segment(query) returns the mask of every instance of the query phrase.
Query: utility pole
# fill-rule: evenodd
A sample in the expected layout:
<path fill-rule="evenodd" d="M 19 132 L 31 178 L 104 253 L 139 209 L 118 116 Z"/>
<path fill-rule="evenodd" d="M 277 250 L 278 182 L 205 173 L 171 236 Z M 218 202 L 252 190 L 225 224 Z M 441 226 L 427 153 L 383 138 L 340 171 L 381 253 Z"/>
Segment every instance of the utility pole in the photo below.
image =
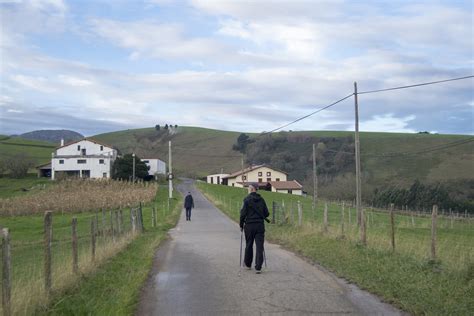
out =
<path fill-rule="evenodd" d="M 315 219 L 315 212 L 317 200 L 317 194 L 318 184 L 316 166 L 316 147 L 314 143 L 313 146 L 313 200 L 312 207 L 313 215 L 313 219 Z"/>
<path fill-rule="evenodd" d="M 132 181 L 135 182 L 135 168 L 136 170 L 135 165 L 135 153 L 132 154 L 133 158 L 133 166 L 132 177 Z"/>
<path fill-rule="evenodd" d="M 172 181 L 173 177 L 172 170 L 172 156 L 171 141 L 169 141 L 169 173 L 168 177 L 169 183 L 169 199 L 172 199 L 173 197 L 173 186 Z"/>
<path fill-rule="evenodd" d="M 241 163 L 241 168 L 242 176 L 241 174 L 242 180 L 242 184 L 245 189 L 244 171 L 244 154 L 242 154 Z"/>
<path fill-rule="evenodd" d="M 356 206 L 357 210 L 358 222 L 360 229 L 360 236 L 362 244 L 366 245 L 366 231 L 365 218 L 361 204 L 361 175 L 360 152 L 359 127 L 359 116 L 358 103 L 357 84 L 358 83 L 354 82 L 354 89 L 355 111 L 355 148 L 356 170 Z"/>

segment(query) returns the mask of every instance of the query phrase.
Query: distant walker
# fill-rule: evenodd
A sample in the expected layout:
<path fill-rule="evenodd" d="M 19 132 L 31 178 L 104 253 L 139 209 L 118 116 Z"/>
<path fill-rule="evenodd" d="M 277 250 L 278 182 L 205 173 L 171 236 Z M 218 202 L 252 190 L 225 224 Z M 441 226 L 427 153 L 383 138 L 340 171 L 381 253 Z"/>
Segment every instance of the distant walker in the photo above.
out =
<path fill-rule="evenodd" d="M 189 191 L 186 197 L 185 196 L 184 207 L 186 211 L 186 219 L 187 221 L 191 221 L 191 211 L 193 207 L 194 209 L 194 203 L 193 198 L 190 192 Z"/>

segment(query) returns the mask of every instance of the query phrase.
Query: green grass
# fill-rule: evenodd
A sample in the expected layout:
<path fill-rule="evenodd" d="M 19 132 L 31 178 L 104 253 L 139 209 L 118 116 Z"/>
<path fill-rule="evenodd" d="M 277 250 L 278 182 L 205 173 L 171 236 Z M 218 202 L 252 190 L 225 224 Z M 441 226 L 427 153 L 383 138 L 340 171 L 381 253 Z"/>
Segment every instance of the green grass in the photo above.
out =
<path fill-rule="evenodd" d="M 168 230 L 176 225 L 179 214 L 180 207 L 179 199 L 172 199 L 170 207 L 172 212 L 166 213 L 159 207 L 157 216 L 158 224 L 156 228 L 151 227 L 151 207 L 144 207 L 145 233 L 139 236 L 116 256 L 109 260 L 94 273 L 82 278 L 77 285 L 58 296 L 50 305 L 46 311 L 42 311 L 41 314 L 56 315 L 129 315 L 133 314 L 139 299 L 140 290 L 146 280 L 150 270 L 155 250 L 166 236 Z M 157 199 L 162 200 L 166 198 L 167 190 L 162 190 Z"/>
<path fill-rule="evenodd" d="M 20 195 L 33 194 L 44 189 L 48 186 L 54 183 L 48 178 L 38 178 L 36 174 L 28 174 L 26 177 L 17 179 L 11 178 L 7 176 L 0 177 L 0 198 L 7 198 Z"/>
<path fill-rule="evenodd" d="M 472 162 L 474 149 L 474 145 L 470 143 L 431 153 L 408 156 L 386 157 L 373 157 L 383 153 L 404 152 L 416 152 L 424 148 L 445 144 L 470 137 L 465 135 L 446 135 L 360 132 L 362 169 L 365 180 L 372 187 L 385 185 L 389 182 L 393 185 L 411 185 L 415 179 L 428 182 L 464 181 L 471 180 L 474 169 Z M 153 128 L 129 130 L 97 135 L 94 138 L 118 147 L 123 152 L 136 152 L 143 155 L 159 156 L 166 161 L 168 156 L 168 140 L 173 140 L 173 163 L 178 171 L 188 175 L 204 176 L 208 174 L 224 171 L 229 173 L 240 169 L 241 158 L 239 153 L 232 150 L 232 146 L 240 133 L 192 127 L 180 127 L 178 134 L 171 136 L 157 133 Z M 284 148 L 279 149 L 299 153 L 301 161 L 308 161 L 312 150 L 312 143 L 287 143 Z M 339 131 L 303 131 L 290 133 L 294 135 L 305 135 L 317 137 L 343 137 L 352 136 L 353 132 Z M 304 173 L 298 172 L 299 181 L 303 181 Z"/>
<path fill-rule="evenodd" d="M 341 238 L 341 206 L 334 203 L 328 205 L 329 232 L 325 234 L 322 226 L 323 216 L 323 201 L 319 204 L 313 217 L 310 198 L 300 197 L 268 192 L 260 192 L 271 208 L 272 202 L 285 203 L 286 209 L 285 214 L 277 216 L 277 224 L 266 225 L 267 229 L 266 235 L 268 239 L 307 257 L 362 288 L 380 296 L 385 300 L 413 314 L 444 315 L 470 315 L 474 309 L 474 221 L 456 220 L 451 224 L 450 218 L 440 217 L 438 221 L 438 257 L 436 261 L 430 261 L 430 217 L 418 216 L 412 216 L 396 215 L 396 250 L 392 253 L 389 238 L 390 227 L 387 213 L 376 211 L 368 211 L 368 247 L 360 246 L 358 229 L 355 223 L 355 210 L 351 208 L 351 226 L 349 222 L 349 208 L 345 207 L 345 237 Z M 225 213 L 234 220 L 238 221 L 240 204 L 247 191 L 242 189 L 199 183 L 198 187 Z M 295 209 L 298 201 L 303 205 L 303 227 L 297 227 L 297 211 L 294 212 L 294 221 L 291 225 L 291 208 Z M 289 223 L 282 225 L 280 219 L 286 219 Z"/>
<path fill-rule="evenodd" d="M 59 302 L 65 298 L 64 291 L 76 285 L 94 279 L 89 276 L 106 261 L 128 246 L 126 251 L 135 250 L 135 243 L 142 248 L 157 244 L 164 235 L 166 230 L 176 221 L 176 212 L 169 212 L 166 205 L 160 202 L 166 200 L 167 192 L 165 186 L 160 186 L 157 195 L 156 203 L 158 210 L 158 228 L 151 228 L 151 203 L 143 207 L 145 229 L 148 231 L 135 239 L 128 233 L 131 229 L 128 209 L 124 210 L 124 224 L 122 228 L 123 234 L 114 244 L 110 235 L 98 236 L 96 262 L 92 264 L 91 257 L 91 248 L 90 221 L 96 217 L 96 212 L 73 214 L 53 213 L 53 241 L 52 245 L 53 261 L 53 281 L 54 301 Z M 19 217 L 0 217 L 0 226 L 8 227 L 11 235 L 12 253 L 13 286 L 12 291 L 13 309 L 16 314 L 33 314 L 35 309 L 40 308 L 44 313 L 48 302 L 45 298 L 43 279 L 43 216 L 23 216 Z M 78 221 L 78 240 L 80 278 L 82 282 L 77 283 L 78 279 L 72 272 L 71 223 L 72 217 L 76 217 Z M 110 212 L 105 212 L 105 227 L 102 223 L 102 214 L 98 212 L 99 228 L 106 230 L 110 228 Z M 146 256 L 140 257 L 134 257 L 138 266 L 142 265 L 142 258 L 146 263 Z M 172 211 L 177 203 L 176 199 L 171 206 Z M 67 297 L 72 296 L 71 292 L 67 292 Z"/>
<path fill-rule="evenodd" d="M 49 162 L 51 159 L 51 154 L 55 149 L 58 145 L 48 142 L 42 141 L 28 140 L 17 137 L 13 138 L 7 137 L 9 136 L 0 135 L 0 158 L 9 158 L 14 157 L 19 154 L 25 154 L 29 157 L 33 159 L 36 165 L 37 165 Z"/>

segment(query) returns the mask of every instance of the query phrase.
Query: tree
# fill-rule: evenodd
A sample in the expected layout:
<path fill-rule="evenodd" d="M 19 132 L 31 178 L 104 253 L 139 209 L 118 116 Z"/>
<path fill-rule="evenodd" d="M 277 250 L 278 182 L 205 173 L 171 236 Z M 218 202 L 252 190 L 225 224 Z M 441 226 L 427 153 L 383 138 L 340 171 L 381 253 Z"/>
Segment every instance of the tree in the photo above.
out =
<path fill-rule="evenodd" d="M 0 177 L 2 177 L 4 173 L 8 170 L 7 167 L 6 160 L 4 159 L 0 159 Z"/>
<path fill-rule="evenodd" d="M 251 138 L 250 137 L 244 133 L 241 133 L 237 139 L 237 143 L 233 145 L 232 149 L 236 151 L 238 151 L 244 153 L 248 144 L 254 141 L 249 139 Z"/>
<path fill-rule="evenodd" d="M 178 127 L 177 123 L 175 126 L 176 130 Z"/>
<path fill-rule="evenodd" d="M 28 155 L 21 153 L 23 154 L 18 154 L 6 159 L 5 161 L 5 165 L 7 170 L 10 171 L 10 176 L 13 178 L 21 178 L 26 176 L 28 172 L 29 168 L 33 167 L 34 165 L 33 161 Z"/>
<path fill-rule="evenodd" d="M 155 129 L 158 131 L 160 131 L 161 128 L 159 124 L 155 126 Z"/>
<path fill-rule="evenodd" d="M 167 131 L 169 127 L 167 123 L 164 128 L 165 128 Z"/>
<path fill-rule="evenodd" d="M 126 180 L 130 179 L 133 175 L 133 158 L 132 154 L 127 154 L 122 157 L 116 159 L 113 165 L 112 170 L 112 177 L 115 179 L 121 179 Z M 137 178 L 144 179 L 148 174 L 149 167 L 137 156 L 135 156 L 135 177 Z"/>

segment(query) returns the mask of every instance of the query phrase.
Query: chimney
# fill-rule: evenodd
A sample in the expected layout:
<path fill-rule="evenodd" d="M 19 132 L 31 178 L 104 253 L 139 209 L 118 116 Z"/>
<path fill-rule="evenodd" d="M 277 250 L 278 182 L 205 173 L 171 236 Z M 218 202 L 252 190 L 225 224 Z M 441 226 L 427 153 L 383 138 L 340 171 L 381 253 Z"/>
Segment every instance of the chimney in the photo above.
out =
<path fill-rule="evenodd" d="M 61 138 L 61 144 L 60 142 L 61 146 L 64 146 L 64 140 L 65 139 Z"/>

